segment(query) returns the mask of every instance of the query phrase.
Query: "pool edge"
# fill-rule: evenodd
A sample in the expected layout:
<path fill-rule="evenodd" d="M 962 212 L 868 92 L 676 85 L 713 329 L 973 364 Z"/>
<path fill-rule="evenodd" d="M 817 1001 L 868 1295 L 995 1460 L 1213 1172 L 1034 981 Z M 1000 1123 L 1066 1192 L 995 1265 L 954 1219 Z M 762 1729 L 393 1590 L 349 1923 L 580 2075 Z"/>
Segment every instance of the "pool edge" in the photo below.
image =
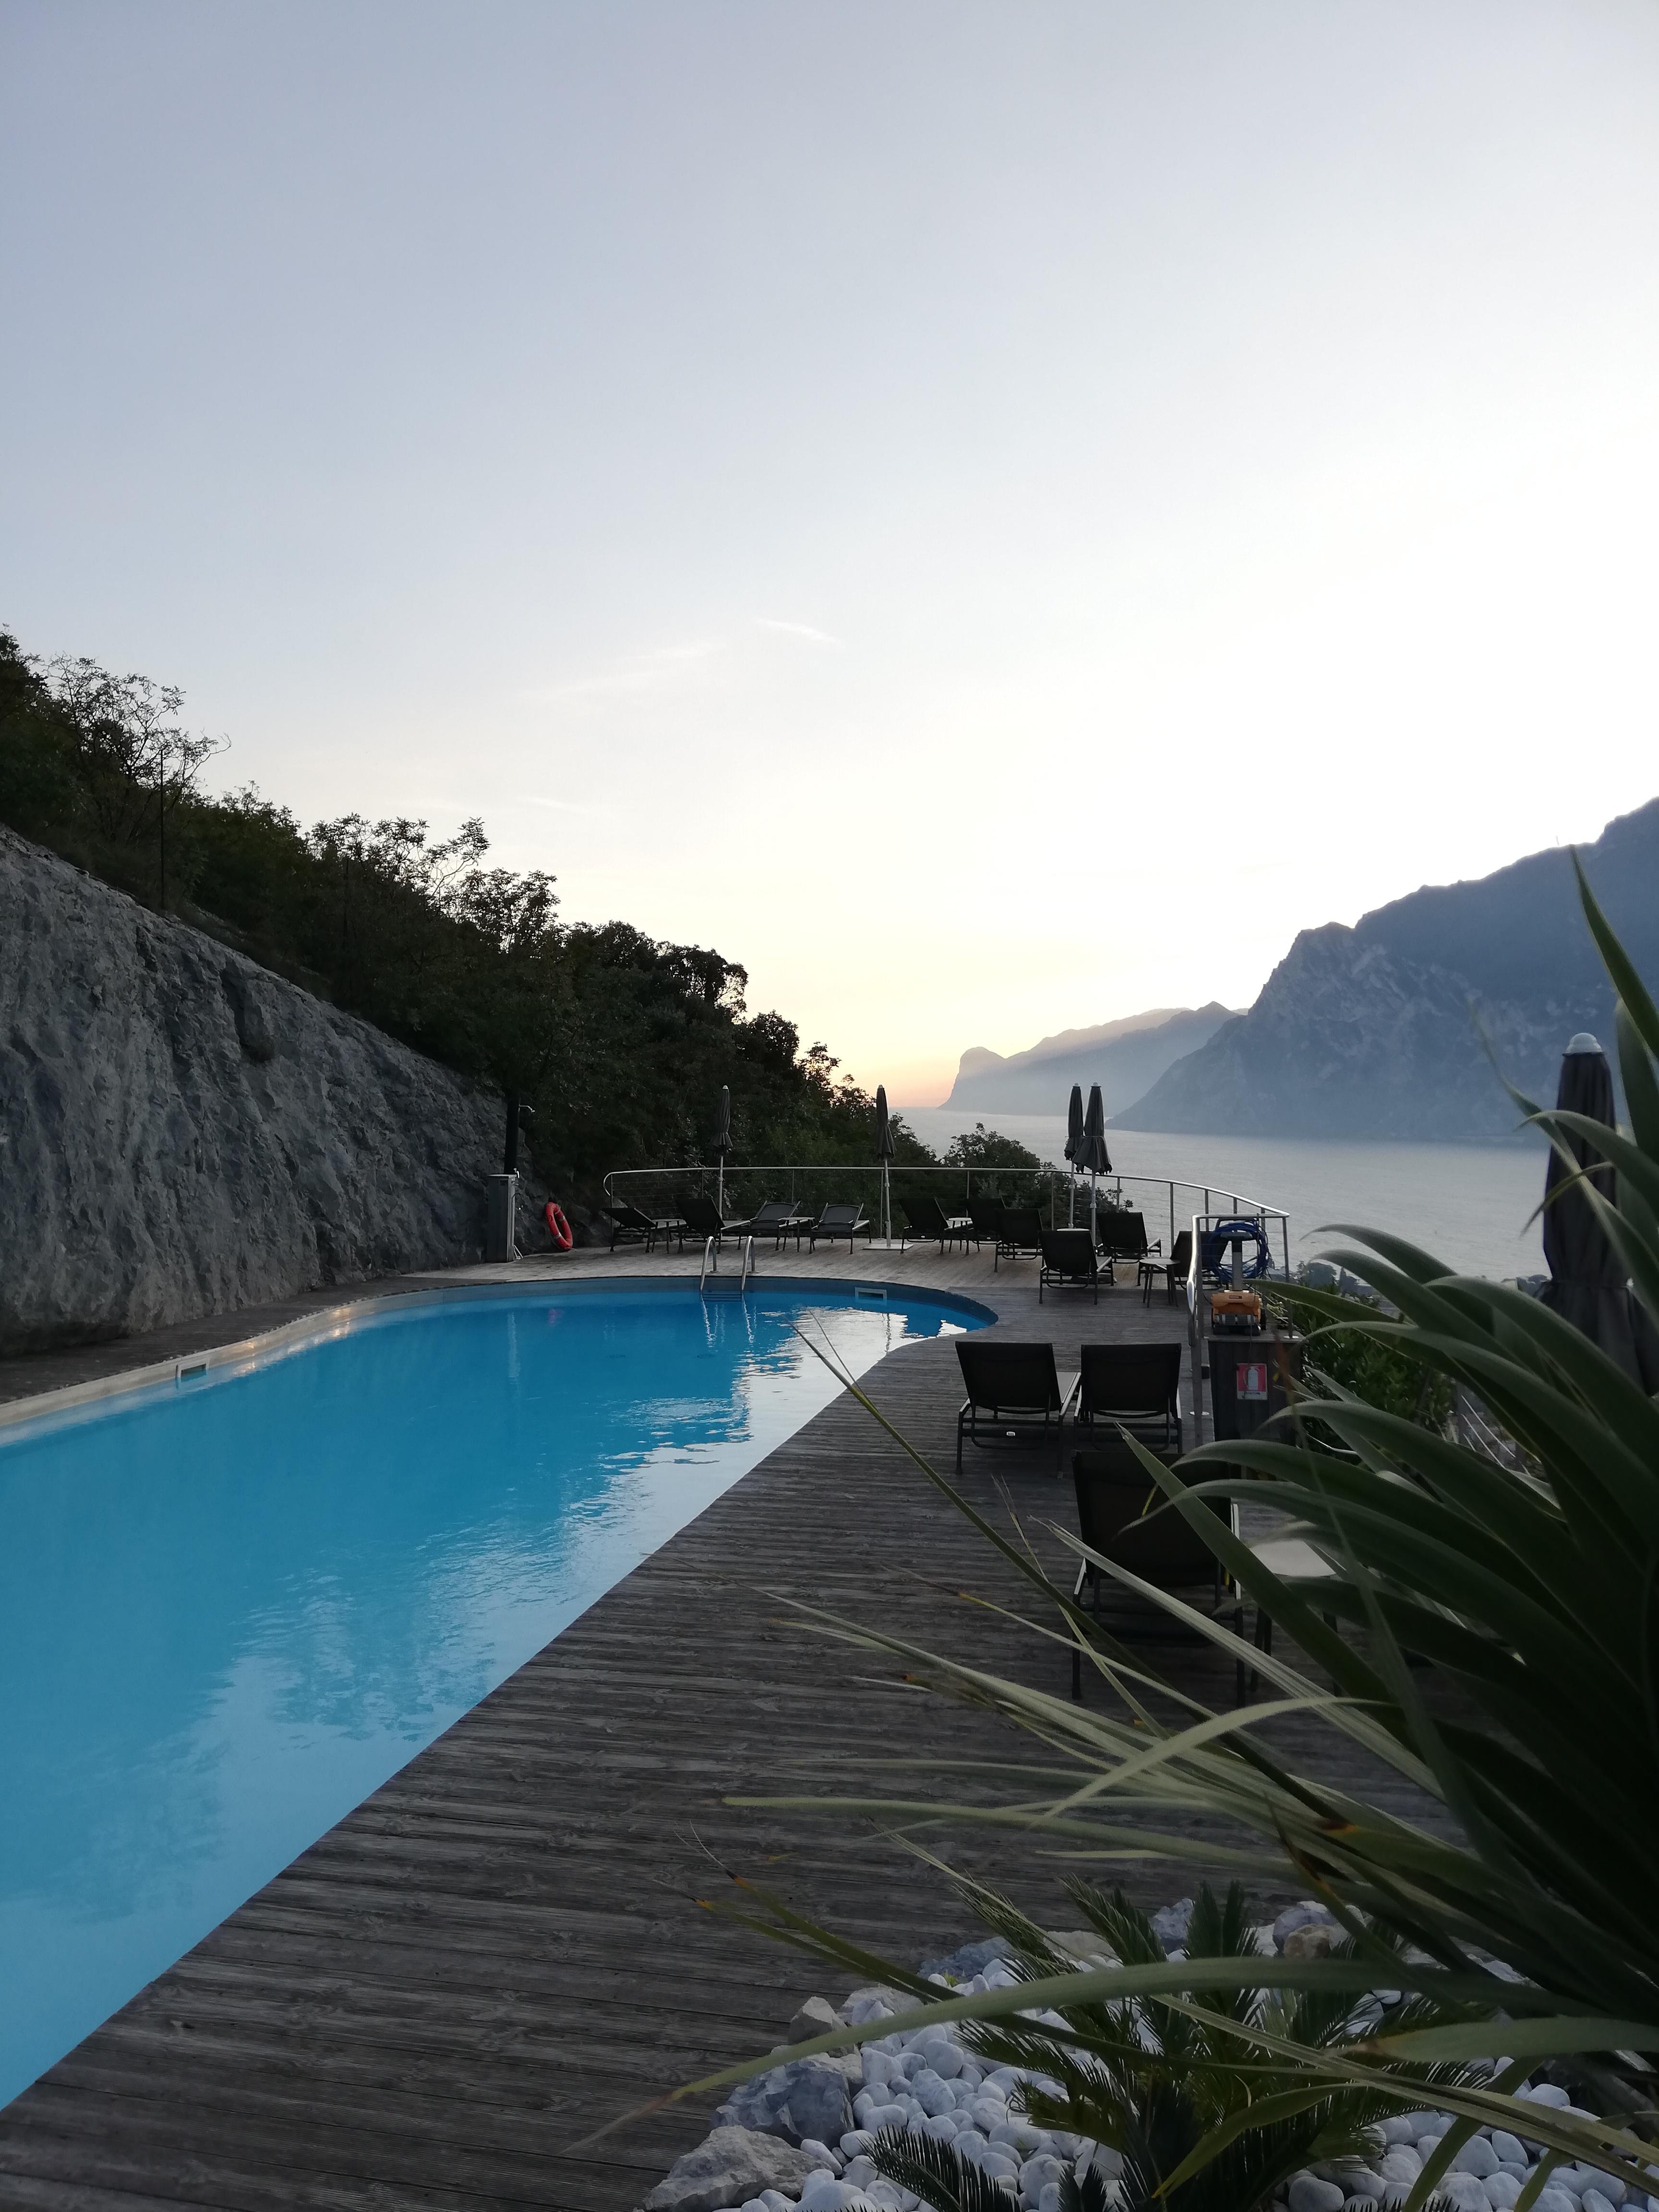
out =
<path fill-rule="evenodd" d="M 673 1287 L 704 1297 L 683 1273 L 617 1274 L 559 1282 L 550 1290 L 547 1281 L 437 1285 L 407 1289 L 393 1285 L 342 1301 L 228 1343 L 0 1401 L 0 1436 L 25 1423 L 42 1420 L 112 1398 L 179 1383 L 223 1366 L 252 1368 L 298 1350 L 313 1340 L 342 1337 L 394 1304 L 399 1310 L 460 1302 L 477 1303 L 540 1297 L 586 1297 Z M 880 1294 L 884 1304 L 893 1300 L 966 1311 L 988 1326 L 998 1322 L 999 1314 L 976 1298 L 953 1291 L 854 1277 L 768 1275 L 749 1279 L 769 1290 Z M 740 1294 L 723 1287 L 716 1294 L 722 1303 Z"/>

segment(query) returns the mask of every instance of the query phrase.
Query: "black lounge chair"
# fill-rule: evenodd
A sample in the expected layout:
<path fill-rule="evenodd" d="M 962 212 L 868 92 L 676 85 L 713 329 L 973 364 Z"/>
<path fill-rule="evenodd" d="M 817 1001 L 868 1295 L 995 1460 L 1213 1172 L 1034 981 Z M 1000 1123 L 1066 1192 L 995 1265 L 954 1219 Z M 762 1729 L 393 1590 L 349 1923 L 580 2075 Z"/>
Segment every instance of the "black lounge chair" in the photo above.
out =
<path fill-rule="evenodd" d="M 1156 1448 L 1182 1451 L 1182 1435 L 1179 1395 L 1184 1346 L 1179 1342 L 1083 1346 L 1077 1422 L 1091 1425 L 1097 1421 L 1129 1430 Z"/>
<path fill-rule="evenodd" d="M 718 1246 L 725 1237 L 742 1237 L 752 1225 L 745 1221 L 728 1219 L 722 1215 L 714 1201 L 702 1194 L 687 1193 L 682 1194 L 678 1201 L 687 1233 L 701 1240 L 713 1237 Z"/>
<path fill-rule="evenodd" d="M 905 1197 L 901 1201 L 909 1227 L 901 1236 L 902 1249 L 908 1237 L 938 1240 L 942 1257 L 949 1246 L 960 1240 L 965 1252 L 970 1240 L 977 1246 L 979 1235 L 970 1215 L 947 1215 L 931 1196 Z"/>
<path fill-rule="evenodd" d="M 1097 1304 L 1101 1268 L 1091 1233 L 1083 1228 L 1039 1231 L 1040 1251 L 1039 1297 L 1041 1304 L 1046 1286 L 1088 1288 Z M 1109 1260 L 1105 1266 L 1106 1280 L 1113 1280 Z"/>
<path fill-rule="evenodd" d="M 1078 1389 L 1077 1376 L 1058 1375 L 1052 1346 L 964 1336 L 957 1340 L 957 1350 L 967 1395 L 958 1413 L 956 1467 L 962 1473 L 963 1441 L 978 1444 L 1051 1439 L 1063 1447 L 1064 1419 Z"/>
<path fill-rule="evenodd" d="M 799 1248 L 800 1237 L 811 1227 L 811 1218 L 799 1212 L 793 1201 L 769 1200 L 764 1202 L 750 1221 L 743 1226 L 744 1233 L 757 1237 L 770 1235 L 779 1248 L 788 1236 L 794 1235 Z"/>
<path fill-rule="evenodd" d="M 968 1213 L 972 1221 L 976 1240 L 991 1242 L 994 1247 L 1000 1237 L 1002 1204 L 999 1199 L 976 1200 L 969 1202 Z"/>
<path fill-rule="evenodd" d="M 1040 1254 L 1042 1231 L 1040 1212 L 1035 1207 L 1005 1207 L 1001 1211 L 994 1262 L 994 1273 L 1001 1256 Z"/>
<path fill-rule="evenodd" d="M 859 1204 L 826 1204 L 809 1230 L 809 1250 L 815 1250 L 817 1243 L 821 1237 L 832 1243 L 844 1235 L 848 1238 L 849 1254 L 854 1249 L 854 1239 L 860 1234 L 870 1237 L 872 1226 Z"/>
<path fill-rule="evenodd" d="M 1080 1535 L 1088 1548 L 1161 1590 L 1174 1592 L 1243 1636 L 1243 1597 L 1200 1534 L 1156 1484 L 1127 1443 L 1120 1439 L 1102 1448 L 1074 1454 L 1073 1471 Z M 1191 1636 L 1200 1632 L 1182 1627 L 1152 1601 L 1132 1590 L 1087 1559 L 1080 1565 L 1073 1597 L 1101 1620 L 1106 1595 L 1115 1600 L 1109 1625 L 1113 1635 L 1127 1640 L 1138 1632 L 1150 1638 Z M 1230 1500 L 1208 1498 L 1200 1502 L 1237 1534 L 1237 1511 Z M 1079 1703 L 1082 1696 L 1081 1649 L 1073 1649 L 1072 1695 Z M 1245 1692 L 1245 1665 L 1241 1656 L 1236 1665 L 1236 1698 L 1242 1703 Z"/>
<path fill-rule="evenodd" d="M 679 1216 L 654 1218 L 630 1202 L 623 1200 L 603 1208 L 612 1225 L 610 1249 L 614 1253 L 617 1243 L 643 1242 L 650 1251 L 660 1237 L 665 1244 L 678 1236 L 683 1249 L 686 1224 Z"/>
<path fill-rule="evenodd" d="M 1143 1304 L 1149 1304 L 1154 1282 L 1161 1276 L 1166 1285 L 1166 1303 L 1174 1303 L 1177 1283 L 1184 1284 L 1189 1273 L 1192 1248 L 1192 1231 L 1184 1229 L 1175 1237 L 1168 1261 L 1143 1256 L 1138 1266 L 1138 1283 L 1142 1291 Z"/>
<path fill-rule="evenodd" d="M 1097 1224 L 1101 1251 L 1109 1261 L 1123 1261 L 1139 1265 L 1155 1248 L 1148 1240 L 1144 1215 L 1139 1212 L 1113 1208 L 1101 1212 Z"/>

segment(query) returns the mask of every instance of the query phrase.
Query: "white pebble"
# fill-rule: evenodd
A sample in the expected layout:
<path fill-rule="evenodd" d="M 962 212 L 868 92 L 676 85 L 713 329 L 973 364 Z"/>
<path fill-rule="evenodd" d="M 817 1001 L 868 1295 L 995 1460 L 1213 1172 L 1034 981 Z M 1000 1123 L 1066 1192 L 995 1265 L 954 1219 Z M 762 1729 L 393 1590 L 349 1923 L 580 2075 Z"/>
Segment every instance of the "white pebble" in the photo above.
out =
<path fill-rule="evenodd" d="M 1295 2176 L 1290 2183 L 1288 2195 L 1291 2212 L 1341 2212 L 1345 2196 L 1340 2185 L 1304 2172 Z"/>
<path fill-rule="evenodd" d="M 1557 2109 L 1567 2108 L 1571 2101 L 1567 2093 L 1553 2084 L 1541 2083 L 1529 2089 L 1528 2094 L 1530 2101 L 1548 2106 Z"/>
<path fill-rule="evenodd" d="M 1484 2186 L 1490 2203 L 1500 2212 L 1509 2212 L 1519 2198 L 1522 2184 L 1519 2179 L 1500 2167 L 1499 2171 L 1486 2178 Z"/>
<path fill-rule="evenodd" d="M 1495 2130 L 1491 2137 L 1493 2150 L 1500 2166 L 1513 2163 L 1527 2164 L 1524 2151 L 1519 2139 L 1507 2130 Z"/>
<path fill-rule="evenodd" d="M 1477 2133 L 1454 2155 L 1449 2170 L 1455 2173 L 1466 2173 L 1481 2180 L 1496 2171 L 1499 2160 L 1490 2141 Z"/>

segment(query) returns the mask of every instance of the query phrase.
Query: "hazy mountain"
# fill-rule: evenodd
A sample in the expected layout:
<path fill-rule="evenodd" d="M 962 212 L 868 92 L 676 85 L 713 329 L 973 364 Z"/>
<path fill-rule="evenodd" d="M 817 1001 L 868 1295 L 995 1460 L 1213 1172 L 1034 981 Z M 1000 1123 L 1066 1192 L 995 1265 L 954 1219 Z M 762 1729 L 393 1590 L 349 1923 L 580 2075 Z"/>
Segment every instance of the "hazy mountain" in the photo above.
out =
<path fill-rule="evenodd" d="M 1579 907 L 1568 851 L 1559 848 L 1530 855 L 1483 878 L 1422 890 L 1365 915 L 1352 928 L 1335 923 L 1300 933 L 1249 1012 L 1218 1028 L 1206 1042 L 1174 1064 L 1115 1119 L 1120 1127 L 1181 1132 L 1491 1141 L 1511 1135 L 1517 1117 L 1486 1053 L 1521 1088 L 1553 1102 L 1560 1055 L 1572 1033 L 1588 1028 L 1612 1049 L 1612 995 Z M 1582 854 L 1592 887 L 1647 980 L 1659 979 L 1659 799 L 1611 823 Z"/>
<path fill-rule="evenodd" d="M 1173 1061 L 1202 1044 L 1231 1016 L 1228 1009 L 1215 1002 L 1201 1009 L 1156 1009 L 1102 1024 L 1061 1031 L 1018 1054 L 1006 1056 L 979 1046 L 963 1052 L 953 1087 L 945 1106 L 979 1111 L 1065 1114 L 1072 1085 L 1100 1085 L 1107 1115 L 1139 1097 Z"/>

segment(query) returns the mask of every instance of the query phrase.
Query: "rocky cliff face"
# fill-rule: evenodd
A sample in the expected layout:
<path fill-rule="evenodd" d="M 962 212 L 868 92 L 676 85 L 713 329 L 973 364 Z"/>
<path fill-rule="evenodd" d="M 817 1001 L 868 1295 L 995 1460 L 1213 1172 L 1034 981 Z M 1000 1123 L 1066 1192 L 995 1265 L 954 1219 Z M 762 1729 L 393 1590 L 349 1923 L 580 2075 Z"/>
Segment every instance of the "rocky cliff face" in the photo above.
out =
<path fill-rule="evenodd" d="M 188 927 L 158 916 L 15 835 L 0 828 L 0 1352 L 115 1335 L 291 1295 L 302 1288 L 482 1257 L 486 1178 L 501 1166 L 501 1100 Z"/>
<path fill-rule="evenodd" d="M 1109 1115 L 1138 1097 L 1172 1062 L 1204 1043 L 1230 1016 L 1229 1009 L 1213 1002 L 1200 1009 L 1161 1009 L 1091 1029 L 1065 1032 L 1006 1058 L 984 1048 L 972 1048 L 963 1054 L 955 1084 L 944 1104 L 966 1110 L 1065 1114 L 1071 1085 L 1101 1085 L 1105 1112 Z"/>
<path fill-rule="evenodd" d="M 1177 1062 L 1115 1126 L 1186 1132 L 1334 1138 L 1502 1141 L 1513 1133 L 1518 1116 L 1482 1044 L 1483 1030 L 1500 1069 L 1523 1087 L 1553 1095 L 1560 1052 L 1576 1028 L 1595 1026 L 1607 1011 L 1593 998 L 1559 1006 L 1486 1003 L 1476 1029 L 1468 980 L 1442 969 L 1416 967 L 1376 946 L 1354 946 L 1351 929 L 1334 925 L 1300 934 L 1248 1014 L 1228 1022 L 1200 1050 Z"/>
<path fill-rule="evenodd" d="M 1337 923 L 1301 933 L 1247 1014 L 1225 1023 L 1202 1048 L 1176 1061 L 1141 1098 L 1115 1118 L 1121 1127 L 1157 1130 L 1316 1137 L 1500 1141 L 1514 1133 L 1519 1115 L 1497 1071 L 1533 1097 L 1553 1102 L 1561 1054 L 1573 1032 L 1589 1029 L 1611 1047 L 1612 994 L 1580 909 L 1568 853 L 1552 848 L 1478 881 L 1425 890 L 1365 916 L 1352 929 Z M 1659 800 L 1613 823 L 1583 855 L 1588 877 L 1641 973 L 1659 975 Z"/>

